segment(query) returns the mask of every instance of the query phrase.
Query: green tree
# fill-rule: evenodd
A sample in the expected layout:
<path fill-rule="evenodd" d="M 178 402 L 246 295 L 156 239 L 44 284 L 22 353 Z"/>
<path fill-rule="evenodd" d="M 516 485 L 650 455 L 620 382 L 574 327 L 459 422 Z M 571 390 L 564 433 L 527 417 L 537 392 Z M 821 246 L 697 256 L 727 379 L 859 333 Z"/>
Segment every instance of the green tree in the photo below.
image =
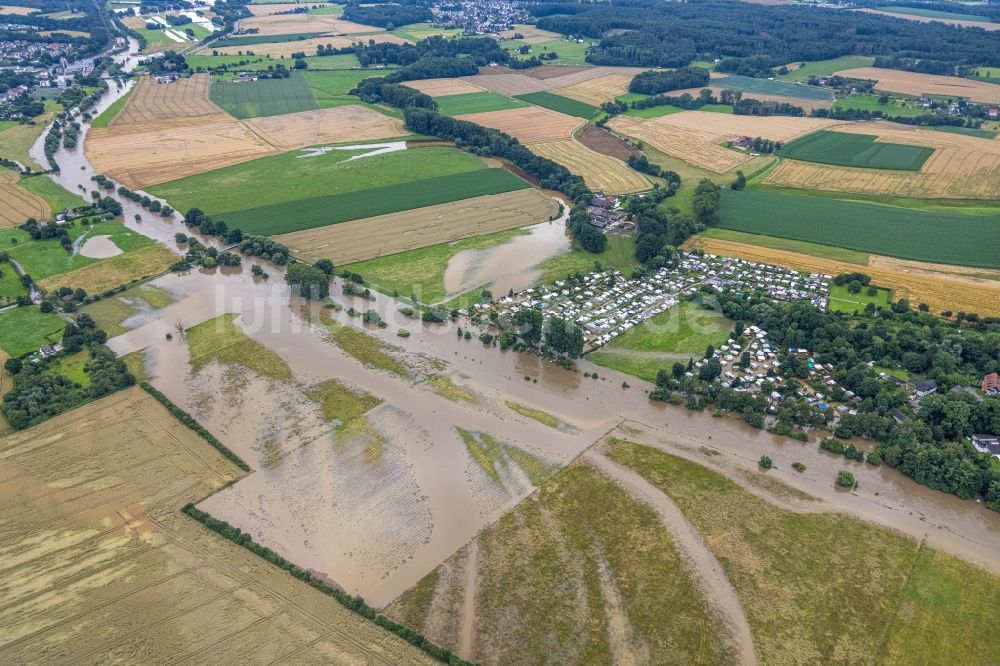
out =
<path fill-rule="evenodd" d="M 294 294 L 310 299 L 319 300 L 327 297 L 329 293 L 330 276 L 320 269 L 305 263 L 296 263 L 289 266 L 286 271 L 285 280 L 291 287 Z"/>
<path fill-rule="evenodd" d="M 542 339 L 543 317 L 542 313 L 536 309 L 528 307 L 520 310 L 514 315 L 514 332 L 527 346 L 538 346 Z"/>
<path fill-rule="evenodd" d="M 846 488 L 853 488 L 856 484 L 855 476 L 850 472 L 846 470 L 842 470 L 838 472 L 836 480 L 837 485 Z"/>

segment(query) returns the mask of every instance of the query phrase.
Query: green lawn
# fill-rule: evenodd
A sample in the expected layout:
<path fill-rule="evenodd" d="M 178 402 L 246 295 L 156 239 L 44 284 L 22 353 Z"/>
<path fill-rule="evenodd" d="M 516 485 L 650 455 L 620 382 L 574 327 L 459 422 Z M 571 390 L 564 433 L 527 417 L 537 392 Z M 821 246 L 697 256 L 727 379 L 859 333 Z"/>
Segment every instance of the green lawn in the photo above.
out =
<path fill-rule="evenodd" d="M 537 284 L 544 284 L 563 279 L 570 274 L 579 273 L 589 273 L 595 269 L 595 262 L 599 262 L 604 269 L 612 268 L 617 269 L 627 276 L 640 264 L 635 258 L 635 239 L 630 236 L 614 236 L 607 236 L 607 246 L 602 254 L 594 254 L 586 251 L 574 241 L 569 252 L 554 257 L 543 262 L 539 267 L 543 274 L 537 279 Z"/>
<path fill-rule="evenodd" d="M 599 350 L 590 354 L 586 357 L 596 364 L 633 375 L 648 381 L 655 381 L 657 371 L 662 368 L 668 369 L 675 360 L 700 359 L 709 345 L 718 347 L 727 340 L 734 324 L 718 311 L 702 309 L 698 304 L 682 302 L 670 310 L 660 313 L 641 323 Z"/>
<path fill-rule="evenodd" d="M 747 233 L 714 227 L 710 227 L 697 234 L 705 237 L 742 243 L 818 257 L 866 266 L 869 261 L 869 253 L 783 238 Z"/>
<path fill-rule="evenodd" d="M 332 108 L 352 104 L 363 104 L 359 99 L 348 94 L 362 79 L 383 75 L 380 70 L 348 70 L 326 71 L 307 71 L 302 74 L 311 89 L 319 108 Z"/>
<path fill-rule="evenodd" d="M 519 58 L 529 58 L 533 55 L 538 56 L 542 54 L 554 52 L 558 55 L 557 60 L 547 61 L 547 64 L 572 65 L 589 65 L 585 58 L 591 40 L 585 38 L 582 43 L 578 43 L 574 40 L 559 38 L 531 45 L 531 52 L 527 55 L 513 54 Z M 506 50 L 515 52 L 525 43 L 520 40 L 511 40 L 501 43 Z"/>
<path fill-rule="evenodd" d="M 1000 269 L 1000 256 L 995 250 L 1000 244 L 1000 216 L 994 212 L 988 215 L 963 214 L 960 210 L 953 213 L 942 210 L 928 211 L 826 197 L 757 190 L 734 192 L 724 190 L 722 198 L 720 228 L 785 238 L 920 261 Z"/>
<path fill-rule="evenodd" d="M 712 85 L 744 92 L 818 100 L 828 100 L 832 98 L 832 93 L 828 89 L 783 81 L 734 75 L 729 75 L 710 80 Z"/>
<path fill-rule="evenodd" d="M 106 108 L 103 112 L 91 121 L 91 128 L 106 128 L 111 121 L 125 105 L 135 88 L 135 85 L 128 92 Z"/>
<path fill-rule="evenodd" d="M 212 81 L 210 93 L 211 100 L 235 117 L 241 119 L 301 112 L 320 108 L 306 79 L 298 72 L 293 72 L 289 78 L 281 79 L 262 79 L 257 81 L 237 82 L 228 82 Z"/>
<path fill-rule="evenodd" d="M 50 239 L 34 241 L 25 233 L 18 230 L 8 230 L 0 238 L 3 238 L 2 247 L 23 266 L 24 270 L 36 281 L 52 276 L 64 273 L 96 263 L 102 260 L 71 254 L 65 250 L 57 239 Z M 68 228 L 69 237 L 74 240 L 86 232 L 89 236 L 106 235 L 124 252 L 151 245 L 153 241 L 147 237 L 129 230 L 118 222 L 110 221 L 97 224 L 92 231 L 87 233 L 81 224 L 74 224 Z M 9 231 L 20 231 L 18 245 L 11 245 L 6 237 L 10 235 Z"/>
<path fill-rule="evenodd" d="M 587 120 L 591 119 L 600 111 L 598 108 L 585 103 L 549 92 L 535 92 L 516 96 L 517 99 L 548 109 Z"/>
<path fill-rule="evenodd" d="M 50 373 L 64 376 L 71 381 L 79 384 L 84 387 L 90 385 L 91 381 L 89 373 L 85 371 L 85 367 L 91 359 L 90 352 L 85 349 L 70 355 L 62 357 L 51 364 L 47 368 Z"/>
<path fill-rule="evenodd" d="M 19 296 L 27 294 L 27 290 L 23 285 L 14 267 L 8 263 L 0 263 L 0 305 L 6 305 L 14 301 Z"/>
<path fill-rule="evenodd" d="M 16 308 L 0 313 L 0 347 L 12 357 L 19 357 L 34 351 L 44 345 L 59 342 L 66 323 L 62 318 L 54 314 L 41 312 L 36 305 Z"/>
<path fill-rule="evenodd" d="M 903 98 L 892 96 L 887 104 L 879 104 L 880 94 L 853 94 L 837 98 L 832 107 L 835 110 L 854 109 L 872 112 L 880 111 L 887 116 L 902 117 L 917 117 L 931 113 L 931 111 L 915 105 L 912 98 Z"/>
<path fill-rule="evenodd" d="M 353 192 L 302 199 L 297 201 L 247 209 L 226 213 L 226 220 L 248 233 L 261 234 L 280 234 L 328 225 L 351 220 L 397 212 L 491 194 L 497 194 L 531 187 L 528 182 L 501 168 L 480 170 L 405 182 Z"/>
<path fill-rule="evenodd" d="M 414 289 L 418 289 L 421 301 L 427 303 L 437 303 L 445 299 L 444 276 L 449 260 L 461 251 L 484 249 L 505 243 L 515 236 L 528 233 L 519 229 L 515 229 L 470 238 L 450 243 L 436 245 L 360 262 L 344 267 L 363 276 L 369 281 L 377 285 L 380 291 L 390 294 L 397 291 L 402 298 L 408 298 Z"/>
<path fill-rule="evenodd" d="M 39 196 L 47 202 L 54 213 L 85 205 L 89 202 L 80 196 L 67 190 L 47 176 L 40 175 L 20 179 L 19 183 L 23 188 Z"/>
<path fill-rule="evenodd" d="M 828 310 L 832 312 L 843 312 L 849 314 L 862 314 L 869 303 L 874 303 L 877 307 L 888 309 L 891 304 L 891 290 L 883 288 L 878 288 L 874 296 L 867 295 L 868 287 L 863 287 L 858 294 L 849 294 L 848 285 L 841 285 L 831 284 L 829 294 Z"/>
<path fill-rule="evenodd" d="M 780 156 L 811 162 L 841 166 L 916 171 L 920 168 L 933 152 L 932 148 L 876 141 L 877 136 L 819 130 L 784 145 L 778 152 Z"/>
<path fill-rule="evenodd" d="M 348 161 L 349 157 L 366 151 L 332 151 L 315 157 L 300 157 L 303 151 L 296 151 L 243 163 L 169 182 L 149 188 L 150 193 L 168 200 L 179 210 L 198 207 L 212 215 L 223 215 L 228 212 L 322 196 L 340 194 L 409 182 L 429 176 L 444 176 L 487 169 L 486 165 L 478 157 L 454 148 L 437 146 L 390 153 Z M 269 187 L 261 188 L 260 183 L 267 183 Z"/>
<path fill-rule="evenodd" d="M 708 468 L 645 446 L 613 439 L 608 457 L 637 471 L 673 501 L 713 551 L 737 593 L 748 618 L 760 663 L 987 664 L 1000 654 L 1000 633 L 996 632 L 994 619 L 1000 611 L 1000 579 L 984 570 L 935 551 L 899 533 L 837 513 L 796 513 L 778 507 Z"/>
<path fill-rule="evenodd" d="M 528 103 L 514 98 L 508 97 L 492 92 L 482 92 L 442 96 L 434 99 L 438 105 L 440 113 L 450 116 L 528 107 Z"/>
<path fill-rule="evenodd" d="M 807 62 L 800 68 L 790 71 L 786 74 L 778 76 L 779 80 L 806 82 L 810 76 L 828 76 L 842 70 L 872 66 L 874 58 L 869 56 L 844 56 L 827 60 Z"/>

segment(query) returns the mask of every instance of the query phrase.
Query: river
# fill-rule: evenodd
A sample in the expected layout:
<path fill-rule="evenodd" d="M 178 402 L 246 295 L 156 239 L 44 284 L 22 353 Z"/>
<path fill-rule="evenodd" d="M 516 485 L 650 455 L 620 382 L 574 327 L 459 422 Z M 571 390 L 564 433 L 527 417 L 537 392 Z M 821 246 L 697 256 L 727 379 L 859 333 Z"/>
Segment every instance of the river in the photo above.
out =
<path fill-rule="evenodd" d="M 754 492 L 764 492 L 747 478 L 765 452 L 777 467 L 767 474 L 817 498 L 811 509 L 838 510 L 897 530 L 1000 573 L 1000 515 L 973 501 L 966 501 L 923 487 L 893 470 L 852 463 L 802 443 L 748 427 L 736 418 L 717 417 L 648 401 L 649 383 L 580 360 L 576 373 L 534 356 L 484 347 L 478 340 L 459 340 L 452 324 L 426 325 L 398 313 L 399 303 L 380 294 L 372 301 L 341 295 L 340 279 L 332 287 L 332 298 L 344 311 L 327 310 L 292 296 L 282 278 L 283 268 L 269 265 L 270 281 L 252 278 L 248 260 L 243 267 L 160 277 L 153 284 L 173 294 L 177 302 L 151 314 L 138 316 L 135 329 L 108 342 L 118 354 L 146 349 L 154 386 L 193 414 L 258 472 L 199 505 L 293 560 L 382 606 L 413 584 L 532 490 L 516 484 L 497 490 L 485 489 L 453 426 L 490 434 L 558 464 L 568 464 L 610 433 L 664 447 L 713 467 Z M 171 334 L 227 312 L 238 313 L 238 326 L 286 360 L 296 380 L 284 383 L 247 376 L 235 377 L 211 366 L 192 376 L 184 337 Z M 309 387 L 333 377 L 379 397 L 384 403 L 371 412 L 372 429 L 386 438 L 385 453 L 370 465 L 337 449 L 336 436 L 304 396 Z M 366 368 L 327 340 L 319 313 L 347 326 L 362 326 L 345 312 L 348 307 L 378 310 L 387 328 L 365 327 L 368 334 L 402 349 L 416 375 L 404 378 Z M 113 194 L 123 204 L 125 225 L 176 250 L 173 234 L 186 230 L 178 216 L 165 219 Z M 84 126 L 76 149 L 56 153 L 63 172 L 54 178 L 70 191 L 91 190 L 94 172 L 83 151 L 88 130 Z M 484 261 L 473 252 L 449 265 L 449 290 L 478 281 L 475 266 Z M 476 397 L 469 403 L 445 399 L 422 381 L 430 374 L 441 374 Z M 508 400 L 547 411 L 570 426 L 561 432 L 520 416 L 505 407 Z M 832 483 L 838 469 L 851 469 L 860 483 L 856 492 L 838 491 Z M 114 89 L 97 105 L 96 116 L 127 91 Z M 520 251 L 531 252 L 534 234 L 520 237 Z M 555 229 L 539 227 L 538 238 L 556 236 Z M 805 473 L 792 472 L 791 462 L 805 463 Z M 511 261 L 510 255 L 498 254 L 491 261 Z M 712 447 L 718 455 L 704 455 L 701 447 Z M 584 378 L 582 372 L 596 372 L 601 379 Z M 411 333 L 404 339 L 395 332 L 403 327 Z"/>

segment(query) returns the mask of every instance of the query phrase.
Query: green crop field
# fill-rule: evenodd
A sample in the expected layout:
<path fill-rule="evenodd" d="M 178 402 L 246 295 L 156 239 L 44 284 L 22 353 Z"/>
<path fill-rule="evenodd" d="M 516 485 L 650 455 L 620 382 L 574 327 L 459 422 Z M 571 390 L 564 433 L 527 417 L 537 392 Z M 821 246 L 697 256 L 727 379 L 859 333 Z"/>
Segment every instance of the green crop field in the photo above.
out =
<path fill-rule="evenodd" d="M 323 56 L 312 55 L 305 58 L 309 70 L 314 71 L 337 70 L 350 70 L 359 68 L 360 63 L 356 55 L 352 53 Z"/>
<path fill-rule="evenodd" d="M 848 286 L 832 284 L 830 288 L 828 303 L 828 311 L 833 312 L 842 312 L 850 314 L 859 314 L 864 312 L 867 305 L 871 303 L 880 308 L 887 309 L 891 306 L 891 290 L 883 288 L 876 288 L 876 293 L 872 295 L 867 294 L 869 287 L 863 287 L 859 293 L 853 294 L 849 293 Z"/>
<path fill-rule="evenodd" d="M 947 20 L 960 20 L 978 22 L 990 22 L 990 17 L 983 15 L 969 14 L 936 10 L 920 7 L 911 7 L 890 6 L 879 8 L 883 11 L 897 14 L 910 15 Z"/>
<path fill-rule="evenodd" d="M 287 66 L 289 63 L 273 59 L 265 55 L 220 55 L 198 54 L 185 56 L 186 62 L 192 70 L 196 72 L 225 65 L 231 67 L 235 65 L 241 70 L 263 70 L 280 63 Z"/>
<path fill-rule="evenodd" d="M 255 35 L 235 37 L 220 40 L 212 44 L 213 49 L 214 48 L 249 46 L 260 44 L 283 43 L 310 39 L 322 36 L 326 33 L 318 32 L 310 33 L 299 33 L 279 35 Z"/>
<path fill-rule="evenodd" d="M 210 91 L 211 100 L 235 117 L 241 119 L 285 114 L 311 110 L 320 108 L 306 79 L 299 72 L 293 72 L 288 79 L 264 79 L 256 81 L 238 82 L 213 82 Z"/>
<path fill-rule="evenodd" d="M 828 76 L 842 70 L 872 66 L 874 58 L 869 56 L 844 56 L 832 59 L 810 62 L 805 62 L 803 66 L 777 77 L 781 80 L 806 82 L 810 76 Z"/>
<path fill-rule="evenodd" d="M 66 322 L 56 314 L 42 313 L 36 305 L 16 308 L 0 313 L 0 348 L 12 357 L 19 357 L 34 351 L 47 344 L 51 344 L 59 341 Z"/>
<path fill-rule="evenodd" d="M 549 64 L 583 66 L 591 64 L 586 61 L 586 56 L 590 40 L 585 40 L 582 44 L 570 39 L 558 38 L 535 44 L 528 45 L 532 49 L 528 55 L 514 54 L 521 59 L 553 52 L 559 57 L 555 60 L 549 62 Z M 515 52 L 525 43 L 520 40 L 510 40 L 501 43 L 502 47 L 509 51 Z"/>
<path fill-rule="evenodd" d="M 569 115 L 589 120 L 599 112 L 598 108 L 582 102 L 548 92 L 536 92 L 516 96 L 517 99 L 545 108 Z"/>
<path fill-rule="evenodd" d="M 334 224 L 347 221 L 445 203 L 473 197 L 502 193 L 530 187 L 529 183 L 503 169 L 485 169 L 474 171 L 413 181 L 354 192 L 303 199 L 293 202 L 235 211 L 226 214 L 227 221 L 248 233 L 274 235 Z"/>
<path fill-rule="evenodd" d="M 381 75 L 379 71 L 359 70 L 313 71 L 306 70 L 302 75 L 312 91 L 319 108 L 330 108 L 352 104 L 363 104 L 359 99 L 348 94 L 359 82 L 367 78 Z M 326 56 L 319 59 L 331 58 Z"/>
<path fill-rule="evenodd" d="M 441 113 L 450 116 L 527 107 L 529 103 L 492 92 L 478 92 L 472 93 L 444 96 L 435 99 Z"/>
<path fill-rule="evenodd" d="M 949 126 L 928 126 L 927 129 L 944 132 L 959 134 L 987 139 L 995 139 L 999 133 L 994 130 Z"/>
<path fill-rule="evenodd" d="M 734 75 L 729 75 L 711 80 L 712 85 L 744 92 L 818 100 L 828 100 L 832 98 L 832 93 L 828 90 L 821 88 L 782 81 Z"/>
<path fill-rule="evenodd" d="M 487 169 L 486 165 L 478 157 L 454 148 L 436 146 L 401 151 L 352 160 L 347 159 L 368 151 L 331 151 L 323 155 L 302 158 L 303 151 L 294 151 L 239 164 L 173 181 L 150 188 L 150 193 L 168 200 L 180 211 L 196 206 L 212 215 L 223 216 L 229 212 L 328 195 L 340 194 L 405 183 L 431 175 L 444 176 Z"/>
<path fill-rule="evenodd" d="M 876 142 L 876 136 L 820 130 L 784 145 L 778 152 L 780 156 L 811 162 L 841 166 L 917 171 L 933 153 L 933 148 L 890 143 Z"/>
<path fill-rule="evenodd" d="M 864 202 L 757 190 L 738 192 L 723 190 L 720 228 L 798 240 L 913 260 L 978 267 L 1000 268 L 1000 255 L 995 251 L 1000 245 L 1000 215 L 974 215 L 939 211 L 932 212 Z"/>
<path fill-rule="evenodd" d="M 911 98 L 899 98 L 891 96 L 889 102 L 885 104 L 878 103 L 880 95 L 852 94 L 837 99 L 831 108 L 835 110 L 854 109 L 872 112 L 880 111 L 886 116 L 911 117 L 916 117 L 930 113 L 931 111 L 914 105 Z"/>
<path fill-rule="evenodd" d="M 59 212 L 65 209 L 70 209 L 85 205 L 89 203 L 78 195 L 65 189 L 47 176 L 41 175 L 23 178 L 18 182 L 23 188 L 39 196 L 48 203 L 53 212 Z"/>
<path fill-rule="evenodd" d="M 410 42 L 414 43 L 430 37 L 439 35 L 445 37 L 451 37 L 461 35 L 463 31 L 461 28 L 442 28 L 431 26 L 425 23 L 416 23 L 398 27 L 391 31 L 392 34 Z"/>

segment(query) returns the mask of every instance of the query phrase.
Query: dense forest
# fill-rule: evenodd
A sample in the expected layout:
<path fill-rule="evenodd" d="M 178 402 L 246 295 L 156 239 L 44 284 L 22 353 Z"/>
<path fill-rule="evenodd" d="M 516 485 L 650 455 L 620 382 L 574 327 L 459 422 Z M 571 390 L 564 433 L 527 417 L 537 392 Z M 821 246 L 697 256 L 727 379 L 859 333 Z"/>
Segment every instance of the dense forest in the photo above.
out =
<path fill-rule="evenodd" d="M 599 41 L 587 59 L 594 64 L 652 67 L 682 67 L 697 59 L 721 59 L 719 71 L 755 75 L 791 62 L 822 60 L 847 55 L 884 56 L 894 58 L 893 66 L 903 68 L 919 65 L 950 71 L 979 64 L 1000 66 L 1000 35 L 980 30 L 957 28 L 938 23 L 926 24 L 868 13 L 797 5 L 769 6 L 723 0 L 699 0 L 683 3 L 663 3 L 656 0 L 617 0 L 591 5 L 549 3 L 533 6 L 539 27 L 564 34 L 586 36 Z M 753 67 L 744 67 L 743 60 L 754 57 Z"/>
<path fill-rule="evenodd" d="M 350 2 L 345 8 L 342 18 L 365 25 L 373 25 L 391 30 L 397 27 L 413 23 L 428 22 L 434 20 L 434 16 L 427 4 L 417 3 L 387 3 L 377 4 Z"/>

